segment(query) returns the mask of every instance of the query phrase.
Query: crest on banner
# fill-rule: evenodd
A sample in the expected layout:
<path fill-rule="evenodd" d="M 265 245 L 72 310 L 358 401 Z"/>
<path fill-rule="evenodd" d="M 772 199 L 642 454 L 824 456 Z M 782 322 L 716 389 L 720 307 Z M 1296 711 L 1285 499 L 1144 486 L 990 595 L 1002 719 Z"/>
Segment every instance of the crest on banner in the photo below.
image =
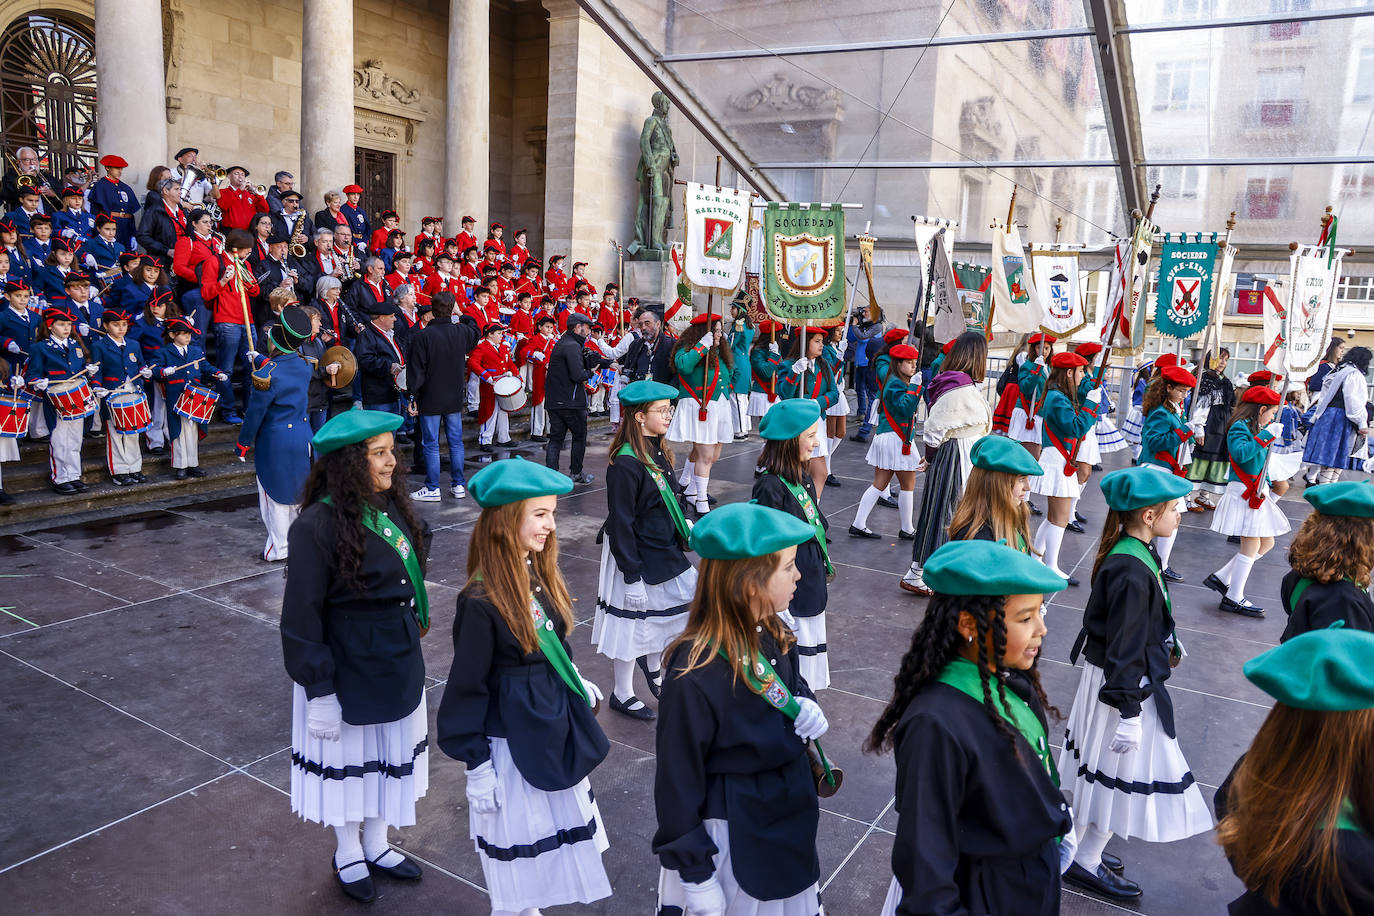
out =
<path fill-rule="evenodd" d="M 1078 251 L 1068 251 L 1048 246 L 1031 250 L 1031 263 L 1036 285 L 1043 294 L 1045 311 L 1040 324 L 1040 330 L 1062 337 L 1073 333 L 1087 323 L 1082 301 L 1079 256 Z"/>
<path fill-rule="evenodd" d="M 775 236 L 776 274 L 788 293 L 798 296 L 813 296 L 824 290 L 829 284 L 833 263 L 830 239 L 820 239 L 805 233 L 795 236 Z"/>
<path fill-rule="evenodd" d="M 731 296 L 744 280 L 745 244 L 744 228 L 748 225 L 751 207 L 751 192 L 730 188 L 723 188 L 688 181 L 684 191 L 684 207 L 685 221 L 682 276 L 692 288 Z"/>

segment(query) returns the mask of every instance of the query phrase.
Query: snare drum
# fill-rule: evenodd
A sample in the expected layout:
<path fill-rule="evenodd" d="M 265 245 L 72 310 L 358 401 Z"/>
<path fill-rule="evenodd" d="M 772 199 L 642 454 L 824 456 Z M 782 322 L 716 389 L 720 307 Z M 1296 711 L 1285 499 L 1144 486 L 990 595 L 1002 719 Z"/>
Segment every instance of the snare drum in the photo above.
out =
<path fill-rule="evenodd" d="M 85 378 L 75 378 L 66 380 L 50 382 L 46 390 L 47 396 L 59 418 L 68 420 L 83 419 L 94 414 L 96 410 L 96 403 L 90 386 Z"/>
<path fill-rule="evenodd" d="M 27 434 L 29 425 L 30 399 L 20 394 L 0 393 L 0 438 L 17 439 Z"/>
<path fill-rule="evenodd" d="M 501 409 L 507 412 L 514 412 L 524 407 L 527 400 L 527 394 L 521 379 L 515 376 L 506 376 L 496 380 L 493 385 L 493 390 L 497 401 Z"/>
<path fill-rule="evenodd" d="M 197 423 L 209 423 L 220 396 L 218 392 L 193 382 L 188 382 L 173 407 L 174 412 L 180 416 Z"/>
<path fill-rule="evenodd" d="M 117 391 L 109 395 L 106 400 L 110 413 L 113 430 L 119 434 L 134 435 L 145 431 L 152 427 L 152 417 L 147 398 L 141 391 Z"/>

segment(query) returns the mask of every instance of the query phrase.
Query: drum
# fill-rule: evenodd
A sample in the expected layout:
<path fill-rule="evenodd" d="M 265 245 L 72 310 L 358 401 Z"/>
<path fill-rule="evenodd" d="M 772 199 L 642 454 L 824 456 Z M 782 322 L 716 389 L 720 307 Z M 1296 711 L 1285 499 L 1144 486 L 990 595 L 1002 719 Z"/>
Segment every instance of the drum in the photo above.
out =
<path fill-rule="evenodd" d="M 30 408 L 30 399 L 18 394 L 0 393 L 0 438 L 16 439 L 25 436 L 28 432 Z"/>
<path fill-rule="evenodd" d="M 50 383 L 45 391 L 58 417 L 66 420 L 81 419 L 93 415 L 96 410 L 96 402 L 89 384 L 85 378 L 75 378 Z"/>
<path fill-rule="evenodd" d="M 138 434 L 152 427 L 152 416 L 147 397 L 140 391 L 115 391 L 105 399 L 110 412 L 112 429 L 118 434 Z"/>
<path fill-rule="evenodd" d="M 501 409 L 507 412 L 514 412 L 524 407 L 527 401 L 527 393 L 520 378 L 513 376 L 505 376 L 494 381 L 493 388 L 497 401 Z"/>
<path fill-rule="evenodd" d="M 209 423 L 220 396 L 218 392 L 193 382 L 188 382 L 173 407 L 174 411 L 181 416 L 197 423 Z"/>

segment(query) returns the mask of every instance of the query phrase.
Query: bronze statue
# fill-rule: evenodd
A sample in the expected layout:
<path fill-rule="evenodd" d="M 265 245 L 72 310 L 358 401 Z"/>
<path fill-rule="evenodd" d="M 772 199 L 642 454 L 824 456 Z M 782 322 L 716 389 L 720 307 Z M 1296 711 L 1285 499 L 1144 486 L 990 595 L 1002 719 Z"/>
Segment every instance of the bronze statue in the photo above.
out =
<path fill-rule="evenodd" d="M 635 240 L 628 249 L 632 256 L 642 250 L 665 251 L 669 248 L 668 230 L 671 225 L 674 173 L 679 161 L 667 118 L 670 102 L 665 92 L 655 91 L 652 96 L 653 113 L 645 121 L 640 138 L 640 158 L 636 174 L 640 189 Z"/>

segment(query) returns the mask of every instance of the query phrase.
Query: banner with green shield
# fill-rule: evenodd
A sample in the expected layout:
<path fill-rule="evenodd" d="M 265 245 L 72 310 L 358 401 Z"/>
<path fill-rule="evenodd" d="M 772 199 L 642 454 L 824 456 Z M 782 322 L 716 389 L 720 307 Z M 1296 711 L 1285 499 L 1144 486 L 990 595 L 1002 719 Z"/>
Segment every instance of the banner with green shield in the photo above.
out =
<path fill-rule="evenodd" d="M 765 299 L 768 310 L 774 317 L 795 324 L 841 319 L 845 308 L 844 213 L 841 204 L 810 204 L 769 202 L 763 216 Z"/>

